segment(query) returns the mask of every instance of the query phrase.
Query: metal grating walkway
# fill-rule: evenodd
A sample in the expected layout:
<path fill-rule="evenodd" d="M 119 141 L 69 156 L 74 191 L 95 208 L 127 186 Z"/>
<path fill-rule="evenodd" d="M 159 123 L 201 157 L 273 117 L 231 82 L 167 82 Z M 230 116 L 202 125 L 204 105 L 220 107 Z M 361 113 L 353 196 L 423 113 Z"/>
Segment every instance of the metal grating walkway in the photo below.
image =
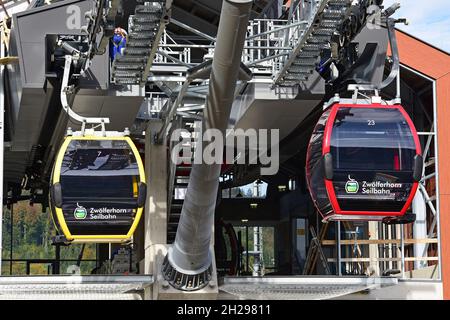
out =
<path fill-rule="evenodd" d="M 219 289 L 240 299 L 261 300 L 322 300 L 342 297 L 349 294 L 360 292 L 366 290 L 373 290 L 381 287 L 397 285 L 399 280 L 395 278 L 372 278 L 350 277 L 261 277 L 257 278 L 249 277 L 226 277 Z"/>
<path fill-rule="evenodd" d="M 134 276 L 39 276 L 17 277 L 0 277 L 0 300 L 143 300 L 143 289 L 149 286 L 153 283 L 153 276 Z"/>

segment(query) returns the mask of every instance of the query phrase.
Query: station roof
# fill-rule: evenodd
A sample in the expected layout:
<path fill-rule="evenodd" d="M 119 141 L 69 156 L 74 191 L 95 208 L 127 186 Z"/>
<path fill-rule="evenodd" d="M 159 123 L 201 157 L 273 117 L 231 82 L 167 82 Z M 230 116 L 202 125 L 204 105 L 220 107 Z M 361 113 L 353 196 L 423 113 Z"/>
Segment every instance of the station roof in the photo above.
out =
<path fill-rule="evenodd" d="M 0 20 L 2 20 L 6 17 L 8 18 L 12 16 L 12 14 L 23 11 L 24 10 L 30 5 L 31 0 L 0 0 Z"/>
<path fill-rule="evenodd" d="M 401 64 L 410 68 L 436 81 L 435 82 L 434 102 L 436 106 L 436 124 L 438 147 L 437 155 L 443 160 L 438 163 L 439 171 L 439 199 L 441 239 L 440 238 L 442 262 L 441 262 L 443 278 L 444 299 L 450 299 L 450 280 L 448 276 L 450 273 L 450 231 L 450 215 L 441 213 L 447 213 L 450 208 L 450 172 L 450 168 L 447 163 L 450 156 L 450 127 L 448 124 L 450 117 L 450 88 L 450 54 L 434 46 L 403 31 L 397 30 L 397 38 L 399 49 L 400 60 Z"/>
<path fill-rule="evenodd" d="M 401 65 L 402 64 L 423 74 L 433 79 L 437 80 L 450 74 L 450 54 L 426 42 L 403 31 L 397 30 L 397 38 L 399 49 Z"/>

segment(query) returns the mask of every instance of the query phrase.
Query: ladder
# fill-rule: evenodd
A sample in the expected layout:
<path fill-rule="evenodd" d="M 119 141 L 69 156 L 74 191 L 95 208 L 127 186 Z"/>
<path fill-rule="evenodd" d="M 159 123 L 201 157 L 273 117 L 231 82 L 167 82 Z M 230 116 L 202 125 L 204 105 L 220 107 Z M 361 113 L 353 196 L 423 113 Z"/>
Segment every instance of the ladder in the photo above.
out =
<path fill-rule="evenodd" d="M 172 244 L 175 240 L 177 230 L 184 201 L 184 195 L 186 192 L 188 185 L 190 173 L 192 168 L 195 139 L 196 139 L 193 134 L 195 125 L 191 127 L 187 125 L 188 119 L 184 117 L 178 125 L 190 132 L 190 141 L 189 145 L 192 155 L 190 164 L 181 163 L 180 165 L 174 165 L 170 170 L 169 183 L 171 184 L 169 187 L 168 200 L 169 208 L 167 220 L 167 243 Z M 185 155 L 179 154 L 182 158 Z M 170 148 L 171 152 L 172 148 Z"/>
<path fill-rule="evenodd" d="M 307 81 L 319 64 L 321 64 L 320 58 L 324 49 L 330 50 L 331 54 L 329 61 L 340 59 L 340 51 L 350 43 L 365 23 L 367 16 L 367 8 L 375 1 L 371 0 L 366 0 L 357 2 L 350 0 L 314 0 L 310 1 L 298 1 L 288 22 L 293 25 L 299 24 L 296 28 L 292 28 L 287 36 L 282 42 L 281 47 L 290 47 L 293 49 L 287 51 L 287 57 L 280 61 L 280 69 L 274 76 L 274 83 L 279 86 L 295 86 Z"/>
<path fill-rule="evenodd" d="M 354 258 L 363 258 L 362 251 L 360 246 L 357 242 L 357 235 L 358 234 L 354 233 L 354 237 L 355 243 L 353 247 L 353 250 L 350 250 L 351 256 L 349 257 Z M 351 273 L 362 274 L 364 273 L 368 266 L 366 262 L 359 262 L 361 263 L 356 263 L 356 267 L 355 269 L 353 265 L 351 265 L 351 269 L 352 269 Z M 346 221 L 342 221 L 342 225 L 343 225 L 345 231 L 350 232 L 351 235 L 352 233 L 354 228 L 351 223 L 352 222 Z"/>
<path fill-rule="evenodd" d="M 136 0 L 140 4 L 135 7 L 135 14 L 129 17 L 127 42 L 123 54 L 117 54 L 113 62 L 112 69 L 112 82 L 118 85 L 139 85 L 143 86 L 147 81 L 151 66 L 165 28 L 169 21 L 169 13 L 171 1 L 159 0 L 152 1 Z"/>
<path fill-rule="evenodd" d="M 321 229 L 318 237 L 315 231 L 313 226 L 310 225 L 309 229 L 312 236 L 311 245 L 308 251 L 307 257 L 303 271 L 303 275 L 309 275 L 313 274 L 316 264 L 318 256 L 320 258 L 325 271 L 328 275 L 332 273 L 330 269 L 325 255 L 323 252 L 321 245 L 322 241 L 323 241 L 328 229 L 328 223 L 325 223 Z"/>

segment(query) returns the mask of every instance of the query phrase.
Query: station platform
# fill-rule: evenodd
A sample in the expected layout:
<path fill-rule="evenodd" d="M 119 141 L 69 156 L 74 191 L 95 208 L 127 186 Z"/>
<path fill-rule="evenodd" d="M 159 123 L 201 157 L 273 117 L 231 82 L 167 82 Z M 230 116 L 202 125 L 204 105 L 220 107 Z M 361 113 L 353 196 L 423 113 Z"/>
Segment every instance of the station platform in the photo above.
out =
<path fill-rule="evenodd" d="M 141 275 L 119 276 L 115 275 L 101 276 L 94 275 L 92 276 L 67 275 L 63 276 L 54 276 L 0 277 L 0 300 L 105 300 L 143 300 L 144 289 L 153 283 L 153 277 L 148 275 Z"/>
<path fill-rule="evenodd" d="M 442 299 L 442 282 L 433 280 L 423 281 L 390 277 L 362 277 L 312 276 L 271 276 L 269 277 L 226 277 L 219 280 L 219 289 L 218 300 L 326 300 L 330 299 L 347 300 L 367 300 L 392 299 L 396 300 L 413 299 Z M 59 276 L 30 276 L 24 277 L 8 276 L 0 277 L 0 300 L 144 300 L 144 290 L 154 284 L 154 277 L 150 275 L 92 275 L 86 276 L 72 275 L 63 275 Z"/>
<path fill-rule="evenodd" d="M 299 276 L 275 276 L 273 277 L 225 277 L 219 287 L 222 292 L 218 297 L 226 299 L 239 299 L 262 300 L 319 300 L 339 298 L 350 294 L 398 285 L 398 279 L 390 277 L 331 277 L 327 276 L 323 277 Z"/>

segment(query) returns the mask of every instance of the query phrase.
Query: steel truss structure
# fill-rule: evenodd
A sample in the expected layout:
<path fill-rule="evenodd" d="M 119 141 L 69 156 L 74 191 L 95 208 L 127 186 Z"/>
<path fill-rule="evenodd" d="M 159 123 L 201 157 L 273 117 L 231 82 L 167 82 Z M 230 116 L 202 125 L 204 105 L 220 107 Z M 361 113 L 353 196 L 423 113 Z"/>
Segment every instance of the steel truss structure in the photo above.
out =
<path fill-rule="evenodd" d="M 121 86 L 145 86 L 145 102 L 138 115 L 138 122 L 132 130 L 135 134 L 144 131 L 139 124 L 152 119 L 162 119 L 164 123 L 158 135 L 153 137 L 157 143 L 162 143 L 174 129 L 189 126 L 195 120 L 201 119 L 208 93 L 210 66 L 216 43 L 216 38 L 170 17 L 171 1 L 137 1 L 143 4 L 136 7 L 135 17 L 130 19 L 130 38 L 124 55 L 112 63 L 111 76 L 112 83 Z M 257 83 L 264 84 L 275 90 L 285 90 L 304 86 L 310 78 L 317 73 L 320 66 L 332 64 L 339 65 L 348 53 L 346 49 L 367 20 L 367 9 L 377 1 L 357 1 L 358 5 L 352 0 L 296 0 L 287 10 L 289 15 L 284 19 L 254 19 L 249 22 L 242 56 L 241 69 L 236 96 L 246 84 Z M 420 182 L 420 196 L 430 219 L 426 237 L 419 239 L 404 226 L 367 225 L 368 230 L 374 230 L 376 236 L 363 240 L 354 225 L 337 223 L 336 239 L 321 240 L 322 247 L 332 246 L 337 249 L 326 257 L 328 264 L 334 264 L 337 276 L 357 274 L 382 276 L 391 275 L 405 279 L 414 277 L 408 274 L 406 263 L 413 262 L 423 269 L 429 262 L 438 264 L 439 272 L 433 279 L 440 279 L 439 212 L 437 157 L 436 124 L 436 105 L 434 105 L 433 128 L 428 132 L 420 132 L 421 136 L 425 137 L 423 178 Z M 110 28 L 100 41 L 95 42 L 102 21 L 104 27 L 113 20 L 118 1 L 96 1 L 97 5 L 108 3 L 109 7 L 98 7 L 96 12 L 91 13 L 86 31 L 92 54 L 102 53 L 112 34 Z M 323 295 L 336 296 L 381 285 L 393 285 L 397 282 L 391 279 L 381 283 L 357 281 L 342 282 L 342 287 Z M 170 23 L 203 40 L 190 44 L 177 40 L 167 29 Z M 240 280 L 229 279 L 223 287 L 225 291 L 246 297 L 256 297 L 243 288 Z M 253 288 L 280 289 L 280 299 L 290 292 L 272 283 L 258 283 L 253 280 L 243 279 Z M 173 203 L 172 192 L 176 187 L 176 167 L 169 167 L 169 209 Z M 295 297 L 302 296 L 302 286 L 311 285 L 305 280 L 296 280 L 292 283 L 286 280 L 287 285 L 294 285 Z M 24 1 L 2 1 L 4 14 L 9 17 L 13 4 L 23 5 Z M 412 255 L 407 256 L 405 246 L 419 245 Z M 437 246 L 436 254 L 430 254 L 430 246 Z M 151 18 L 141 17 L 145 13 L 152 13 Z M 333 279 L 320 285 L 332 284 L 337 279 Z M 0 118 L 1 131 L 0 138 L 3 133 L 3 122 Z M 198 58 L 198 51 L 203 52 L 203 57 Z M 348 239 L 342 239 L 341 234 L 346 234 Z M 324 56 L 324 51 L 330 52 L 329 56 Z M 143 39 L 137 34 L 144 34 Z"/>

